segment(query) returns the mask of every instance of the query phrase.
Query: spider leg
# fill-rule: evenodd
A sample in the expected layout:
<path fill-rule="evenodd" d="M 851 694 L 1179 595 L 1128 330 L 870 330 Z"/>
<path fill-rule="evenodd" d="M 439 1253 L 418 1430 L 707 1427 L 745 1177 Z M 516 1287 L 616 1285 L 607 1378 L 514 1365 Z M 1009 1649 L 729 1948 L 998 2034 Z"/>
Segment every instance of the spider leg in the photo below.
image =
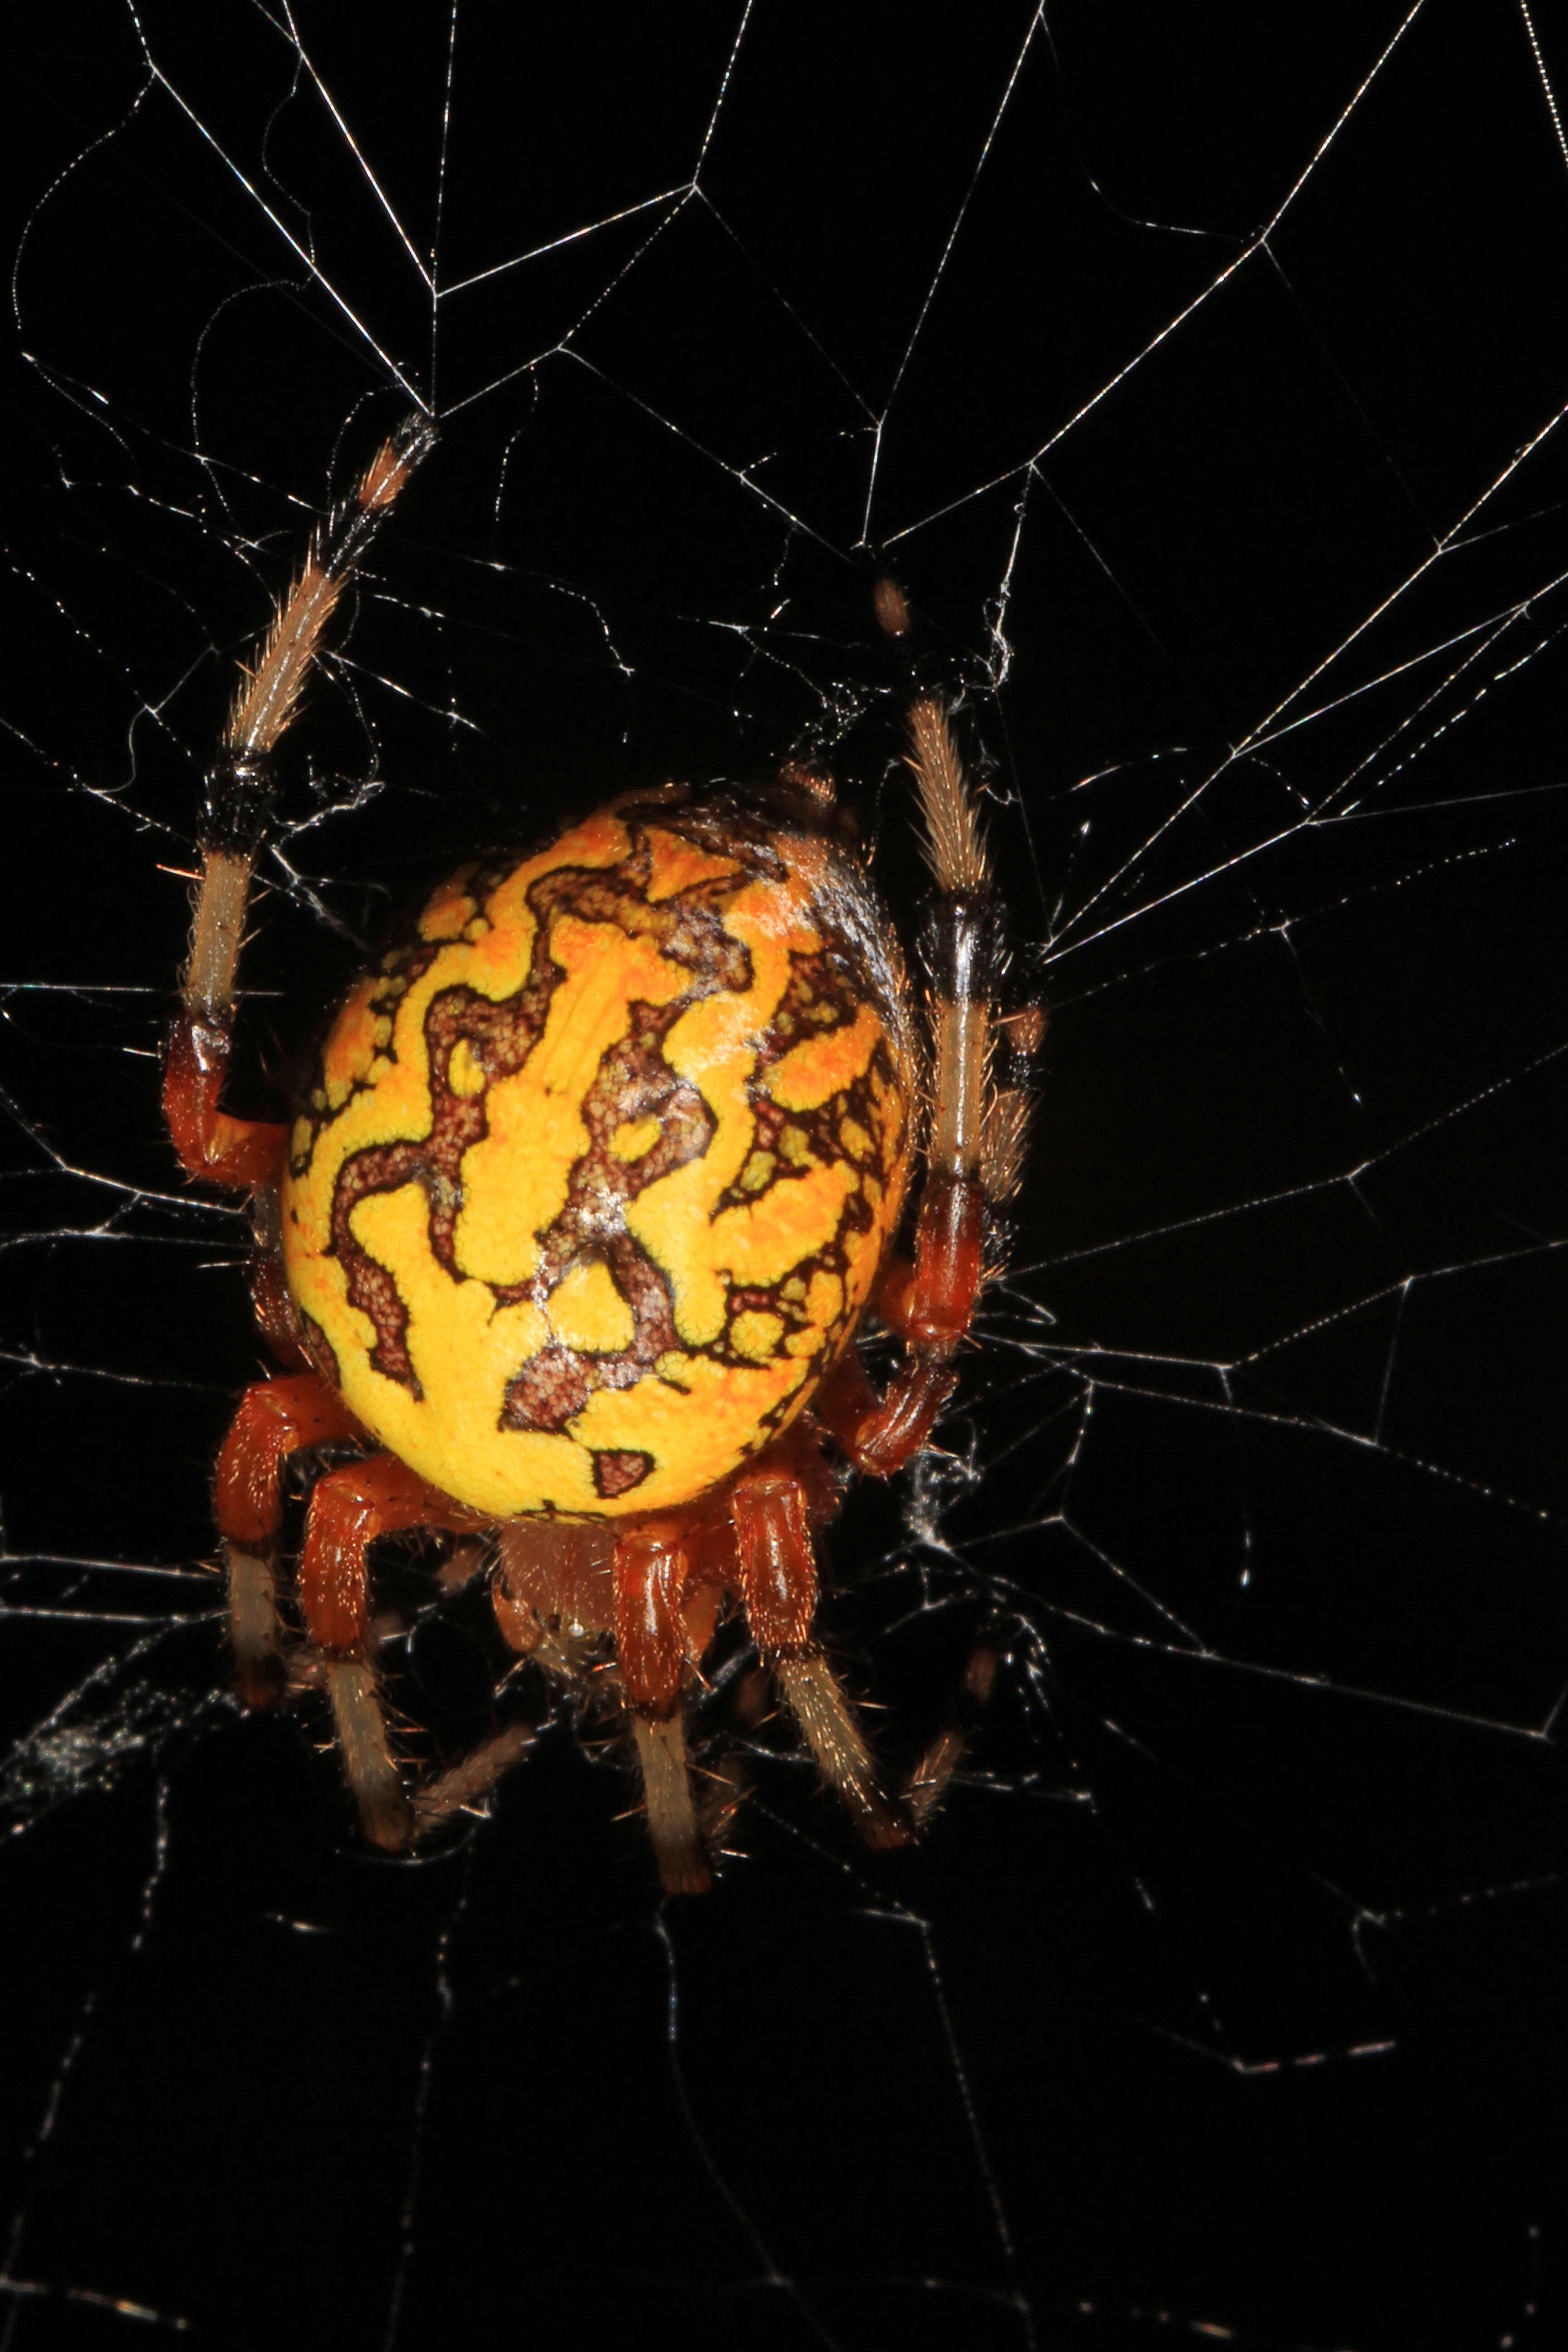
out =
<path fill-rule="evenodd" d="M 850 1349 L 815 1400 L 816 1413 L 857 1466 L 885 1477 L 921 1449 L 955 1380 L 951 1362 L 969 1329 L 985 1268 L 986 1213 L 1016 1186 L 1026 1137 L 1030 1097 L 1019 1083 L 1044 1024 L 1037 1009 L 1003 1020 L 995 1000 L 1004 958 L 1001 916 L 975 804 L 942 704 L 923 697 L 910 708 L 910 768 L 916 779 L 933 887 L 924 925 L 931 1050 L 929 1131 L 913 1263 L 890 1261 L 879 1285 L 876 1309 L 905 1342 L 906 1359 L 879 1402 Z M 998 1043 L 1007 1055 L 1009 1084 L 997 1087 L 993 1067 Z"/>
<path fill-rule="evenodd" d="M 346 1776 L 370 1841 L 390 1851 L 406 1845 L 413 1832 L 414 1811 L 393 1757 L 371 1656 L 368 1610 L 368 1549 L 379 1536 L 418 1528 L 472 1533 L 487 1525 L 482 1517 L 442 1495 L 393 1456 L 384 1454 L 330 1472 L 317 1483 L 311 1497 L 300 1570 L 300 1601 L 310 1636 L 326 1662 L 326 1681 Z"/>
<path fill-rule="evenodd" d="M 275 1552 L 281 1511 L 279 1473 L 292 1454 L 336 1439 L 354 1439 L 363 1435 L 336 1391 L 317 1374 L 279 1377 L 249 1387 L 241 1399 L 220 1453 L 216 1479 L 216 1517 L 226 1552 L 231 1639 L 239 1696 L 247 1707 L 268 1706 L 281 1689 L 283 1675 L 276 1591 Z"/>
<path fill-rule="evenodd" d="M 647 1803 L 649 1830 L 661 1882 L 667 1893 L 700 1894 L 711 1885 L 711 1874 L 704 1854 L 692 1794 L 681 1714 L 678 1713 L 656 1720 L 634 1711 L 631 1721 Z"/>
<path fill-rule="evenodd" d="M 833 1669 L 811 1639 L 818 1587 L 806 1490 L 798 1477 L 769 1470 L 738 1480 L 731 1497 L 741 1595 L 751 1632 L 825 1778 L 845 1803 L 868 1843 L 881 1849 L 907 1843 L 909 1824 L 881 1795 L 870 1750 Z"/>
<path fill-rule="evenodd" d="M 189 954 L 165 1066 L 163 1097 L 166 1120 L 183 1164 L 191 1176 L 239 1190 L 277 1183 L 287 1131 L 281 1125 L 234 1118 L 218 1107 L 229 1063 L 237 967 L 253 872 L 274 797 L 273 751 L 292 719 L 342 591 L 415 467 L 435 442 L 435 427 L 416 412 L 381 446 L 346 504 L 320 536 L 236 696 L 219 752 L 206 778 L 206 800 L 199 836 L 203 865 Z"/>
<path fill-rule="evenodd" d="M 663 1885 L 668 1893 L 697 1893 L 710 1886 L 687 1761 L 681 1708 L 688 1654 L 688 1634 L 681 1606 L 690 1562 L 679 1531 L 671 1523 L 647 1522 L 616 1539 L 613 1557 L 614 1621 L 616 1657 L 628 1704 L 646 1797 L 650 1833 Z"/>
<path fill-rule="evenodd" d="M 969 1327 L 982 1272 L 984 1192 L 979 1173 L 995 982 L 1001 950 L 999 916 L 979 819 L 944 710 L 935 700 L 921 699 L 910 709 L 911 769 L 915 775 L 925 828 L 925 848 L 935 887 L 927 911 L 923 945 L 931 982 L 929 1015 L 932 1034 L 932 1064 L 926 1170 L 918 1214 L 915 1264 L 901 1321 L 918 1360 L 951 1356 Z"/>
<path fill-rule="evenodd" d="M 445 1827 L 459 1813 L 476 1811 L 498 1783 L 530 1749 L 538 1735 L 530 1725 L 510 1725 L 500 1730 L 416 1793 L 414 1800 L 414 1834 L 420 1838 Z"/>
<path fill-rule="evenodd" d="M 813 1400 L 813 1413 L 856 1466 L 875 1475 L 890 1476 L 923 1448 L 941 1408 L 955 1385 L 955 1375 L 943 1358 L 915 1352 L 897 1370 L 885 1393 L 879 1397 L 866 1371 L 857 1349 L 851 1344 Z"/>
<path fill-rule="evenodd" d="M 983 1638 L 969 1656 L 951 1719 L 929 1744 L 911 1770 L 902 1792 L 918 1828 L 922 1828 L 942 1802 L 970 1743 L 972 1733 L 991 1699 L 1001 1663 L 999 1652 L 991 1640 Z"/>

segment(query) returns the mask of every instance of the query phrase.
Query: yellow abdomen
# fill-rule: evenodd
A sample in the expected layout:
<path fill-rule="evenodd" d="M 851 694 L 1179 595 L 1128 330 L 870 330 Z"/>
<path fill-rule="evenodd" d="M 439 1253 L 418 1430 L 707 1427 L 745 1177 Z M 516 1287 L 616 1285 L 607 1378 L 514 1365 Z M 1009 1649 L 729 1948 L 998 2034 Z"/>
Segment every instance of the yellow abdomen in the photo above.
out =
<path fill-rule="evenodd" d="M 808 832 L 773 830 L 729 804 L 605 810 L 523 863 L 464 869 L 434 894 L 410 939 L 352 989 L 329 1032 L 293 1131 L 282 1199 L 285 1266 L 314 1356 L 376 1439 L 439 1489 L 489 1516 L 645 1514 L 681 1504 L 733 1473 L 802 1410 L 863 1310 L 902 1204 L 910 1160 L 914 1076 L 902 971 L 886 924 L 854 859 Z"/>

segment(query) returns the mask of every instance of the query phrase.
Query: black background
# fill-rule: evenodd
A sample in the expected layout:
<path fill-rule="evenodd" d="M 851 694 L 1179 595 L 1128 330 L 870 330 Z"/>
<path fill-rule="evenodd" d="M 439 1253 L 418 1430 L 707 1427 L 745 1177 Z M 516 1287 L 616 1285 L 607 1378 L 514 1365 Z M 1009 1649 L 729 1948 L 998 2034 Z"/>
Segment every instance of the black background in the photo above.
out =
<path fill-rule="evenodd" d="M 179 2328 L 210 2343 L 575 2341 L 669 2327 L 695 2345 L 1142 2345 L 1222 2328 L 1251 2346 L 1468 2347 L 1561 2342 L 1568 1824 L 1552 1717 L 1565 1674 L 1562 694 L 1568 174 L 1523 19 L 1501 7 L 1168 9 L 1081 5 L 954 12 L 934 42 L 891 8 L 458 9 L 446 173 L 438 169 L 450 19 L 433 7 L 393 47 L 380 9 L 309 9 L 294 19 L 339 120 L 265 11 L 168 9 L 130 10 L 89 0 L 12 18 L 5 152 L 17 313 L 6 347 L 6 851 L 5 1661 L 5 2344 L 83 2346 Z M 774 1733 L 752 1742 L 736 1853 L 710 1898 L 662 1906 L 616 1759 L 549 1734 L 466 1841 L 405 1865 L 362 1850 L 313 1717 L 242 1722 L 225 1696 L 206 1480 L 226 1411 L 257 1366 L 234 1213 L 184 1194 L 157 1121 L 155 1054 L 181 954 L 198 780 L 233 672 L 318 513 L 406 404 L 395 367 L 445 424 L 300 727 L 255 940 L 236 1107 L 267 1110 L 274 1080 L 387 914 L 446 863 L 664 774 L 761 776 L 795 749 L 834 759 L 901 906 L 918 887 L 897 756 L 902 681 L 868 623 L 876 562 L 893 561 L 921 614 L 924 674 L 959 692 L 1019 936 L 1049 1011 L 1038 1146 L 1015 1256 L 933 1465 L 893 1496 L 858 1493 L 835 1530 L 827 1627 L 892 1761 L 917 1752 L 984 1630 L 1004 1665 L 963 1778 L 918 1854 L 868 1860 Z M 489 1721 L 496 1658 L 465 1611 L 427 1612 L 394 1659 L 406 1710 L 457 1747 Z M 445 289 L 438 318 L 347 144 L 353 140 Z"/>

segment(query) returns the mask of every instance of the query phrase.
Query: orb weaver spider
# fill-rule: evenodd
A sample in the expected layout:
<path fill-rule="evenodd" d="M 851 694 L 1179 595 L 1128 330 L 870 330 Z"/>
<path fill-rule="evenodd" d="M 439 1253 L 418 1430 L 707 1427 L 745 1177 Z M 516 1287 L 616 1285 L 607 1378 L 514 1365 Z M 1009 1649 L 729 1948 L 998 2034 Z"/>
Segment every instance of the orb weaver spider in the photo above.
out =
<path fill-rule="evenodd" d="M 734 1604 L 818 1767 L 873 1847 L 904 1843 L 946 1768 L 931 1767 L 908 1801 L 885 1794 L 857 1716 L 812 1632 L 818 1591 L 813 1532 L 832 1516 L 847 1469 L 887 1478 L 921 1449 L 948 1395 L 984 1271 L 989 1214 L 1017 1185 L 1039 1013 L 1001 1015 L 1002 924 L 974 803 L 941 703 L 913 702 L 910 751 L 933 886 L 925 918 L 930 1047 L 921 1046 L 901 952 L 826 779 L 795 768 L 754 801 L 678 786 L 609 801 L 533 853 L 469 863 L 434 891 L 409 930 L 342 998 L 288 1125 L 234 1118 L 223 1107 L 247 906 L 274 794 L 274 762 L 342 589 L 437 434 L 418 413 L 380 447 L 346 505 L 328 520 L 240 685 L 207 783 L 192 942 L 164 1070 L 164 1115 L 188 1175 L 252 1197 L 258 1238 L 251 1295 L 280 1372 L 247 1389 L 223 1443 L 215 1482 L 237 1689 L 247 1706 L 267 1706 L 289 1680 L 278 1566 L 283 1465 L 311 1448 L 354 1449 L 311 1489 L 295 1588 L 313 1671 L 326 1686 L 345 1774 L 369 1840 L 395 1851 L 496 1776 L 504 1752 L 410 1796 L 390 1742 L 374 1654 L 368 1555 L 380 1537 L 423 1529 L 474 1538 L 463 1559 L 489 1567 L 495 1619 L 511 1649 L 570 1675 L 590 1654 L 625 1699 L 661 1881 L 673 1892 L 708 1885 L 707 1844 L 686 1757 L 684 1706 L 724 1609 Z M 903 1362 L 879 1397 L 854 1343 L 868 1311 L 902 1340 Z M 912 1262 L 897 1246 L 922 1123 L 925 1143 Z M 891 636 L 910 626 L 901 593 L 883 581 L 877 611 Z"/>

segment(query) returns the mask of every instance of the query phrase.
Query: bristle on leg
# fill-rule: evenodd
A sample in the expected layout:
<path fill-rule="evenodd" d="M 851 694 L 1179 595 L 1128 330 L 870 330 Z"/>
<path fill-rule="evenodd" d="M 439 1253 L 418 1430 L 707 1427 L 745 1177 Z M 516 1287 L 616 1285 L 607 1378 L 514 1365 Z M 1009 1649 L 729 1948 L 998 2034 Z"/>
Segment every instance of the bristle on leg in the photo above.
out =
<path fill-rule="evenodd" d="M 886 1850 L 910 1843 L 911 1832 L 908 1821 L 882 1796 L 868 1746 L 829 1664 L 819 1653 L 773 1661 L 773 1671 L 784 1698 L 827 1783 L 846 1806 L 868 1846 Z"/>
<path fill-rule="evenodd" d="M 414 1806 L 415 1836 L 423 1838 L 447 1826 L 458 1815 L 477 1811 L 502 1778 L 533 1744 L 538 1735 L 531 1725 L 521 1723 L 506 1727 L 416 1793 Z"/>
<path fill-rule="evenodd" d="M 984 898 L 990 890 L 990 870 L 978 815 L 944 707 L 934 698 L 923 698 L 912 704 L 908 720 L 912 749 L 907 762 L 915 776 L 926 836 L 923 847 L 938 890 L 950 895 Z"/>
<path fill-rule="evenodd" d="M 980 1180 L 986 1201 L 994 1206 L 1009 1200 L 1019 1187 L 1026 1160 L 1035 1104 L 1033 1096 L 1025 1088 L 1005 1087 L 988 1090 L 983 1114 L 979 1162 Z"/>
<path fill-rule="evenodd" d="M 225 1546 L 230 1634 L 237 1693 L 245 1707 L 258 1709 L 269 1706 L 281 1692 L 284 1681 L 275 1570 L 271 1559 L 228 1541 Z"/>
<path fill-rule="evenodd" d="M 646 1798 L 649 1830 L 662 1885 L 668 1894 L 694 1894 L 708 1891 L 712 1877 L 703 1852 L 691 1789 L 681 1720 L 678 1713 L 655 1721 L 634 1712 L 632 1723 Z"/>
<path fill-rule="evenodd" d="M 339 1660 L 328 1663 L 327 1682 L 345 1776 L 357 1805 L 366 1838 L 384 1850 L 396 1853 L 411 1843 L 415 1816 L 391 1750 L 373 1667 L 363 1660 Z"/>

